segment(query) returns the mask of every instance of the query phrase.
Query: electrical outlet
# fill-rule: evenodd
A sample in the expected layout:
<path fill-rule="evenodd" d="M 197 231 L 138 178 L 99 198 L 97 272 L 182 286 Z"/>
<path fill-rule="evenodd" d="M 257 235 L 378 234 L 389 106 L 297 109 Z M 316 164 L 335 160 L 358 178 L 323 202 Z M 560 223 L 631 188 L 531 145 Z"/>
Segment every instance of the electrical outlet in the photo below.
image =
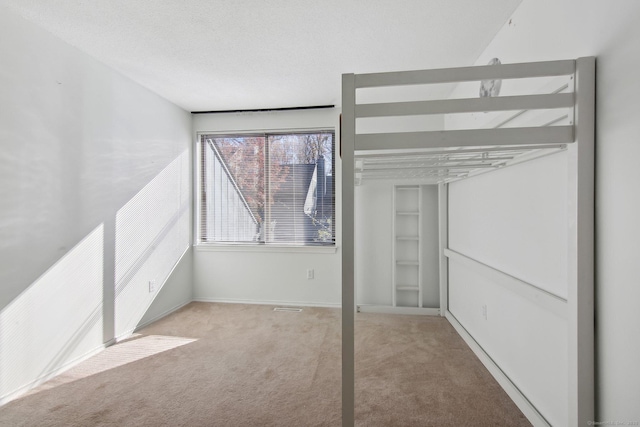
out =
<path fill-rule="evenodd" d="M 483 305 L 482 306 L 482 315 L 485 320 L 487 320 L 487 305 L 485 304 Z"/>
<path fill-rule="evenodd" d="M 148 284 L 149 284 L 148 290 L 150 294 L 156 291 L 156 281 L 154 280 L 150 280 Z"/>
<path fill-rule="evenodd" d="M 307 279 L 314 279 L 314 269 L 308 269 L 307 272 Z"/>

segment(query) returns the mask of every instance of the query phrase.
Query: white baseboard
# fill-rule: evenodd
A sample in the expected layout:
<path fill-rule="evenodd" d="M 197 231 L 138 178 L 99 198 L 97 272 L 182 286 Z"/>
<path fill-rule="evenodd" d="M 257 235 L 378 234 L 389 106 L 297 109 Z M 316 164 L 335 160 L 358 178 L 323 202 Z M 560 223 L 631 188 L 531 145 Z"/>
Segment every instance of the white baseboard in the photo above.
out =
<path fill-rule="evenodd" d="M 0 406 L 5 404 L 20 397 L 24 394 L 49 380 L 54 377 L 68 370 L 101 352 L 112 342 L 108 342 L 72 360 L 53 370 L 43 374 L 34 380 L 24 385 L 19 388 L 0 397 Z"/>
<path fill-rule="evenodd" d="M 194 302 L 208 302 L 221 303 L 242 304 L 263 305 L 297 307 L 310 307 L 333 308 L 341 308 L 341 303 L 326 303 L 304 302 L 289 301 L 267 300 L 247 300 L 239 299 L 217 298 L 198 297 L 193 299 Z"/>
<path fill-rule="evenodd" d="M 411 315 L 417 315 L 440 316 L 440 308 L 430 308 L 408 307 L 401 307 L 374 305 L 357 305 L 357 311 L 364 313 L 396 314 Z"/>
<path fill-rule="evenodd" d="M 532 424 L 536 427 L 549 427 L 550 425 L 544 417 L 526 397 L 477 342 L 459 322 L 452 313 L 447 310 L 445 314 L 446 318 L 495 379 Z"/>

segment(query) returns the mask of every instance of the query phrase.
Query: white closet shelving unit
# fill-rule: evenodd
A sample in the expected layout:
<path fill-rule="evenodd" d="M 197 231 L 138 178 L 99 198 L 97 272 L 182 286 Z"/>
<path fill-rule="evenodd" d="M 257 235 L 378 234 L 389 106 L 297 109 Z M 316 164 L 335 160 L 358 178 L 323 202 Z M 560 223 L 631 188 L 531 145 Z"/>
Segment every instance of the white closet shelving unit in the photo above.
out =
<path fill-rule="evenodd" d="M 393 193 L 393 218 L 392 265 L 392 307 L 422 307 L 422 260 L 421 239 L 422 219 L 421 208 L 422 204 L 421 187 L 417 185 L 395 185 Z"/>

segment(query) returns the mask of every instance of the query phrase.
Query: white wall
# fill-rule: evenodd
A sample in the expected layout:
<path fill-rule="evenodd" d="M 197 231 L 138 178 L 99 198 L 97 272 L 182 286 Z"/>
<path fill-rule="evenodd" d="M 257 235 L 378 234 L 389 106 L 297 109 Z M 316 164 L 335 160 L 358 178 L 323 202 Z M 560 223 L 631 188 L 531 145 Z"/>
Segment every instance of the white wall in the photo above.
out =
<path fill-rule="evenodd" d="M 640 209 L 640 193 L 634 188 L 640 180 L 640 169 L 634 164 L 640 149 L 637 138 L 640 133 L 640 122 L 634 118 L 640 114 L 638 69 L 640 65 L 640 3 L 632 0 L 609 2 L 598 0 L 525 0 L 479 58 L 476 64 L 486 64 L 492 57 L 499 57 L 503 63 L 564 59 L 593 55 L 597 56 L 596 191 L 596 335 L 597 417 L 599 421 L 640 421 L 640 387 L 640 372 L 637 368 L 637 355 L 640 351 L 640 338 L 633 326 L 640 324 L 640 314 L 635 304 L 640 298 L 640 271 L 637 267 L 637 256 L 640 251 L 640 224 L 637 220 L 637 213 Z"/>
<path fill-rule="evenodd" d="M 384 180 L 370 180 L 355 188 L 355 239 L 356 303 L 364 305 L 392 305 L 392 247 L 393 195 L 394 183 Z M 437 185 L 423 185 L 422 190 L 422 216 L 423 220 L 422 235 L 423 307 L 435 308 L 439 307 L 439 269 L 438 246 L 438 202 Z"/>
<path fill-rule="evenodd" d="M 568 192 L 567 183 L 568 172 L 566 151 L 556 154 L 450 184 L 449 207 L 449 246 L 470 257 L 563 298 L 567 299 L 568 214 L 566 202 Z"/>
<path fill-rule="evenodd" d="M 355 283 L 356 303 L 370 305 L 392 305 L 392 252 L 393 190 L 394 186 L 392 182 L 378 181 L 370 181 L 364 185 L 356 186 L 354 195 L 355 211 L 354 223 L 355 227 Z"/>
<path fill-rule="evenodd" d="M 193 127 L 195 132 L 217 132 L 308 129 L 313 128 L 336 129 L 336 176 L 335 180 L 336 196 L 336 237 L 338 249 L 328 251 L 315 248 L 299 248 L 291 250 L 272 248 L 258 248 L 254 250 L 223 248 L 213 250 L 203 247 L 194 247 L 194 299 L 206 301 L 250 302 L 282 304 L 340 305 L 341 300 L 341 256 L 340 252 L 341 222 L 339 218 L 341 194 L 340 160 L 337 154 L 339 145 L 339 109 L 322 109 L 278 112 L 211 114 L 193 115 Z M 307 280 L 307 269 L 314 269 L 314 279 Z"/>
<path fill-rule="evenodd" d="M 192 301 L 193 297 L 193 250 L 190 246 L 185 252 L 180 260 L 174 267 L 163 286 L 158 292 L 153 302 L 145 312 L 136 327 L 137 330 L 161 318 Z"/>
<path fill-rule="evenodd" d="M 567 241 L 568 229 L 566 204 L 567 188 L 566 152 L 557 154 L 449 184 L 449 248 L 555 295 L 567 298 Z M 449 260 L 449 310 L 491 357 L 518 388 L 552 425 L 565 425 L 567 420 L 568 336 L 566 317 L 557 316 L 540 305 L 538 300 L 519 293 L 517 288 L 503 286 L 465 264 Z M 487 313 L 486 320 L 483 314 L 483 306 Z"/>
<path fill-rule="evenodd" d="M 114 335 L 118 338 L 125 337 L 132 333 L 156 298 L 158 290 L 151 290 L 150 286 L 160 288 L 168 277 L 189 246 L 190 240 L 191 199 L 190 172 L 191 158 L 187 149 L 161 171 L 116 213 L 115 228 L 115 282 Z M 185 297 L 191 294 L 192 283 L 187 282 L 177 286 L 187 288 L 179 293 Z M 173 304 L 179 304 L 185 300 L 180 298 Z M 152 280 L 156 285 L 149 285 Z"/>
<path fill-rule="evenodd" d="M 155 279 L 159 288 L 190 243 L 190 157 L 191 119 L 189 114 L 0 6 L 0 144 L 0 212 L 0 403 L 99 349 L 116 335 L 116 316 L 123 321 L 120 334 L 135 327 L 157 294 L 148 292 L 148 280 Z M 177 306 L 190 297 L 189 283 L 170 283 L 177 288 L 162 298 L 162 307 Z"/>

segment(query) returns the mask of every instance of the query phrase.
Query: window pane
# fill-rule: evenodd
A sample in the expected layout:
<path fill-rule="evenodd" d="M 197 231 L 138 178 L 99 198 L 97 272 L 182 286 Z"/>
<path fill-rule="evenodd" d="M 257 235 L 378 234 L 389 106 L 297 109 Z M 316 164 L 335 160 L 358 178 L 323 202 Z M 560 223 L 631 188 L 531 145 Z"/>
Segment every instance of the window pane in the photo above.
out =
<path fill-rule="evenodd" d="M 298 244 L 334 244 L 334 221 L 333 148 L 334 144 L 332 131 L 324 133 L 309 133 L 268 135 L 269 154 L 268 159 L 268 205 L 266 221 L 269 225 L 265 237 L 267 242 Z"/>
<path fill-rule="evenodd" d="M 264 137 L 251 135 L 219 137 L 202 136 L 202 165 L 201 242 L 257 242 L 261 241 L 262 224 L 264 216 L 265 200 L 264 149 Z"/>

